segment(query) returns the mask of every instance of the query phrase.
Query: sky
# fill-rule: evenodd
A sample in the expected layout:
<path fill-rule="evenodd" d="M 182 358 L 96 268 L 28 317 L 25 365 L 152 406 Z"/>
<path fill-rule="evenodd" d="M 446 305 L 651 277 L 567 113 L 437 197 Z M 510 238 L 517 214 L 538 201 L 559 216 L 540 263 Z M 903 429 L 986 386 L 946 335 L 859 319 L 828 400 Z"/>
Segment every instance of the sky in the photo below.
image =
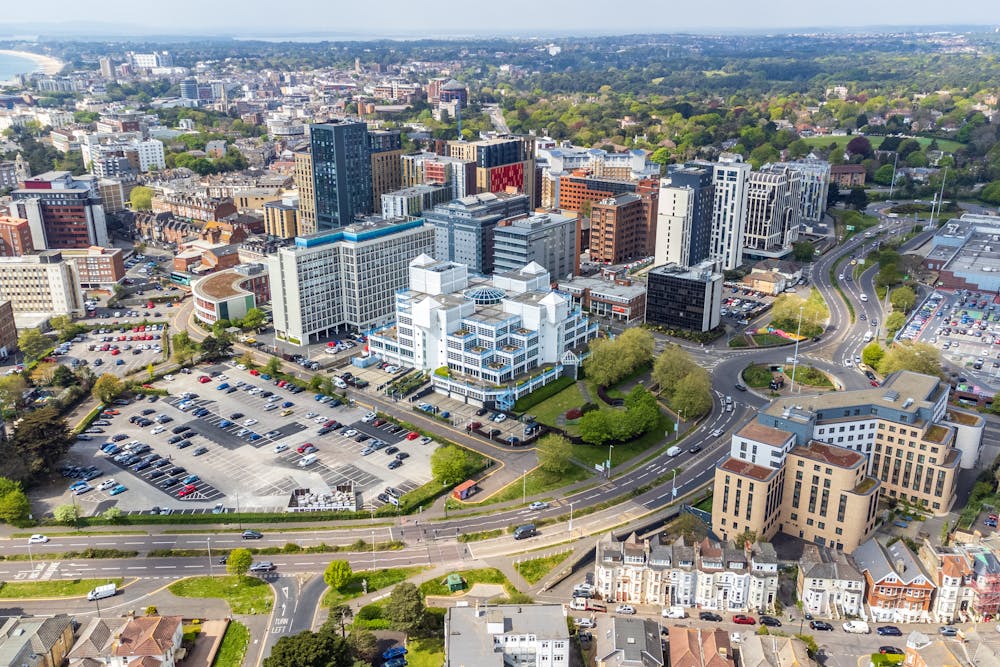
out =
<path fill-rule="evenodd" d="M 980 25 L 992 27 L 1000 21 L 996 0 L 961 0 L 956 5 L 938 0 L 843 0 L 832 4 L 810 3 L 799 0 L 711 0 L 708 4 L 681 0 L 632 1 L 623 7 L 607 0 L 503 0 L 499 2 L 463 2 L 459 0 L 263 0 L 172 0 L 147 4 L 133 0 L 99 0 L 89 3 L 76 0 L 47 0 L 43 14 L 30 2 L 4 2 L 0 14 L 0 35 L 23 34 L 25 26 L 42 33 L 47 25 L 63 31 L 77 21 L 115 26 L 118 34 L 227 34 L 265 36 L 302 32 L 360 33 L 370 36 L 423 32 L 429 36 L 495 34 L 502 31 L 531 34 L 675 32 L 693 30 L 703 32 L 828 27 L 948 25 Z"/>

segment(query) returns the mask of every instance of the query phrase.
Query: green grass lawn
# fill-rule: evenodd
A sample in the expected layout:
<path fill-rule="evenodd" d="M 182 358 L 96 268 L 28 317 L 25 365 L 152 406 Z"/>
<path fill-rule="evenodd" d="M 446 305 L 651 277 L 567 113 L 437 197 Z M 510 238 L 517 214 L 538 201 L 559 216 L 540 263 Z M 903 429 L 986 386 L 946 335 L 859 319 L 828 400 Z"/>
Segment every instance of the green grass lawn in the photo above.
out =
<path fill-rule="evenodd" d="M 749 387 L 758 388 L 768 387 L 773 378 L 773 374 L 767 365 L 753 365 L 743 370 L 742 375 L 743 380 Z"/>
<path fill-rule="evenodd" d="M 615 444 L 612 453 L 612 467 L 618 466 L 662 443 L 674 435 L 674 422 L 667 414 L 661 413 L 660 423 L 649 432 L 632 441 L 625 443 Z M 607 460 L 608 450 L 607 446 L 598 447 L 589 445 L 576 445 L 573 454 L 575 458 L 589 465 L 603 464 Z M 670 436 L 664 436 L 669 432 Z"/>
<path fill-rule="evenodd" d="M 230 621 L 211 667 L 241 667 L 246 650 L 250 640 L 250 634 L 247 627 L 236 621 Z"/>
<path fill-rule="evenodd" d="M 751 337 L 758 347 L 766 347 L 788 345 L 791 341 L 783 337 L 773 334 L 765 333 L 763 334 L 753 334 Z"/>
<path fill-rule="evenodd" d="M 525 580 L 532 584 L 534 584 L 560 564 L 571 554 L 570 550 L 565 552 L 528 560 L 520 562 L 517 566 L 517 570 Z"/>
<path fill-rule="evenodd" d="M 262 614 L 268 612 L 273 604 L 273 591 L 267 583 L 255 577 L 245 577 L 241 583 L 235 575 L 226 576 L 212 577 L 201 576 L 184 579 L 168 586 L 170 592 L 180 597 L 203 598 L 221 598 L 226 600 L 233 614 Z"/>
<path fill-rule="evenodd" d="M 516 590 L 503 573 L 495 568 L 483 568 L 479 569 L 459 571 L 455 572 L 466 582 L 466 589 L 452 593 L 444 582 L 447 577 L 447 574 L 438 579 L 426 581 L 419 585 L 419 589 L 425 596 L 430 595 L 440 596 L 459 595 L 469 590 L 475 583 L 502 584 L 509 594 Z"/>
<path fill-rule="evenodd" d="M 566 473 L 554 474 L 538 468 L 529 472 L 525 480 L 519 478 L 493 495 L 486 498 L 480 504 L 484 505 L 512 500 L 521 499 L 524 495 L 531 496 L 560 488 L 569 484 L 584 480 L 595 474 L 592 470 L 573 465 Z"/>
<path fill-rule="evenodd" d="M 804 142 L 811 147 L 820 147 L 825 149 L 832 143 L 836 143 L 839 150 L 844 150 L 849 142 L 858 135 L 848 135 L 846 136 L 816 136 L 803 138 Z M 963 147 L 962 143 L 950 140 L 938 139 L 937 141 L 940 150 L 947 152 L 954 152 Z M 925 137 L 913 137 L 920 144 L 921 149 L 925 149 L 932 143 L 933 139 Z M 883 139 L 883 137 L 876 135 L 868 136 L 873 148 L 877 150 Z"/>
<path fill-rule="evenodd" d="M 405 655 L 409 667 L 441 667 L 444 663 L 444 646 L 442 637 L 424 639 L 410 639 L 407 644 L 408 653 Z"/>
<path fill-rule="evenodd" d="M 530 414 L 534 415 L 537 421 L 541 423 L 555 426 L 559 417 L 564 416 L 567 411 L 573 408 L 581 408 L 586 402 L 579 389 L 578 385 L 574 383 L 559 393 L 543 401 L 529 410 Z"/>
<path fill-rule="evenodd" d="M 395 568 L 365 572 L 354 573 L 346 585 L 340 589 L 328 588 L 323 597 L 321 604 L 326 607 L 331 607 L 360 596 L 364 594 L 362 580 L 367 580 L 368 590 L 370 592 L 393 586 L 423 571 L 424 567 L 411 567 L 407 568 Z"/>
<path fill-rule="evenodd" d="M 14 582 L 3 582 L 0 586 L 0 599 L 18 599 L 68 597 L 77 597 L 86 596 L 88 592 L 98 586 L 110 583 L 114 583 L 120 587 L 123 581 L 120 577 L 109 579 L 81 579 Z"/>
<path fill-rule="evenodd" d="M 694 507 L 703 511 L 710 512 L 712 511 L 712 503 L 713 499 L 711 495 L 706 498 L 698 502 Z"/>
<path fill-rule="evenodd" d="M 824 388 L 832 388 L 833 384 L 827 375 L 821 371 L 811 366 L 804 366 L 800 365 L 795 370 L 794 379 L 797 383 L 810 386 Z M 789 368 L 789 377 L 793 376 Z"/>

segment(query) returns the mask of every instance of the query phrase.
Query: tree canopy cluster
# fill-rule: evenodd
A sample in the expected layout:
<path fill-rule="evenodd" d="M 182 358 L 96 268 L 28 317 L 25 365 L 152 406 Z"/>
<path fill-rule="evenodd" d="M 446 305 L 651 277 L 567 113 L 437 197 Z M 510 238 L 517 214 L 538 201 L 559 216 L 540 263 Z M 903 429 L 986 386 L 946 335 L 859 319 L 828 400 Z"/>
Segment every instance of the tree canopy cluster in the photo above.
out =
<path fill-rule="evenodd" d="M 55 407 L 46 406 L 24 414 L 14 431 L 13 435 L 6 442 L 0 443 L 0 476 L 29 487 L 44 482 L 47 477 L 58 470 L 64 457 L 74 442 L 66 421 L 59 414 Z"/>
<path fill-rule="evenodd" d="M 659 388 L 660 393 L 672 408 L 684 419 L 694 419 L 708 413 L 712 406 L 711 382 L 708 372 L 699 366 L 683 348 L 671 344 L 662 351 L 655 361 L 652 372 L 652 378 Z"/>
<path fill-rule="evenodd" d="M 601 387 L 613 386 L 653 360 L 654 342 L 651 332 L 641 328 L 630 328 L 614 339 L 606 338 L 598 338 L 591 341 L 589 347 L 590 355 L 584 360 L 583 367 L 588 377 Z"/>
<path fill-rule="evenodd" d="M 794 334 L 799 328 L 799 312 L 801 307 L 801 335 L 809 337 L 820 335 L 823 330 L 823 326 L 830 315 L 829 310 L 822 296 L 817 289 L 813 288 L 807 298 L 803 298 L 795 294 L 781 294 L 775 300 L 772 306 L 772 326 Z"/>
<path fill-rule="evenodd" d="M 659 423 L 660 413 L 656 398 L 641 385 L 636 385 L 626 397 L 624 409 L 602 409 L 586 412 L 579 420 L 579 433 L 584 442 L 594 445 L 603 445 L 631 440 L 649 431 Z"/>

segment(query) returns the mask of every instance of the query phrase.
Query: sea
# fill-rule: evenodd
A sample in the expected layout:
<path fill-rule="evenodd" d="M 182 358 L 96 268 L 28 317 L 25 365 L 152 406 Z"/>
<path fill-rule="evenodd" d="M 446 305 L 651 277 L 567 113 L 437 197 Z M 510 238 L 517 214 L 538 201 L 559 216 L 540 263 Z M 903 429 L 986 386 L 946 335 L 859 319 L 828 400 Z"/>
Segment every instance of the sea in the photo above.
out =
<path fill-rule="evenodd" d="M 39 65 L 32 59 L 6 54 L 0 54 L 0 81 L 8 81 L 14 78 L 17 74 L 30 73 L 39 70 Z"/>

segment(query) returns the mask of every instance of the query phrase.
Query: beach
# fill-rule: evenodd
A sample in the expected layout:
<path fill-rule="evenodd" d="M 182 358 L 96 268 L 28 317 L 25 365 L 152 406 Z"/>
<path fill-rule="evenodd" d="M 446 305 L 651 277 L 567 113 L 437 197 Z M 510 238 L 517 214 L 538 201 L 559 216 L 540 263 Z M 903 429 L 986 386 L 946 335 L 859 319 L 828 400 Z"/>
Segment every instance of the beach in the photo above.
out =
<path fill-rule="evenodd" d="M 35 62 L 37 66 L 36 71 L 40 71 L 48 75 L 56 75 L 63 67 L 65 63 L 53 57 L 26 51 L 0 50 L 0 55 L 5 55 L 29 59 Z"/>

